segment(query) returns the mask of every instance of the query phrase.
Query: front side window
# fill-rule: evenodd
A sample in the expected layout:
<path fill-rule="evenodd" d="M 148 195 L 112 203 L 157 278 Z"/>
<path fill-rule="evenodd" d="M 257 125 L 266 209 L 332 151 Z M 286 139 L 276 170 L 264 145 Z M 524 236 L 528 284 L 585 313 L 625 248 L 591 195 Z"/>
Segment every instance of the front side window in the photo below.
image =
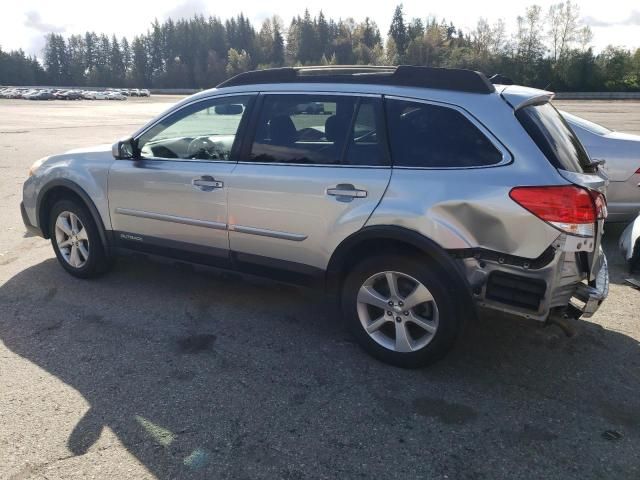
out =
<path fill-rule="evenodd" d="M 460 112 L 452 108 L 430 104 L 402 100 L 388 99 L 386 103 L 387 121 L 390 139 L 391 151 L 394 166 L 425 168 L 463 168 L 496 165 L 503 160 L 502 154 L 480 130 Z"/>
<path fill-rule="evenodd" d="M 380 99 L 367 97 L 328 95 L 281 95 L 273 94 L 265 97 L 256 127 L 254 140 L 251 147 L 250 160 L 256 162 L 320 165 L 358 165 L 379 166 L 387 163 L 381 124 L 382 110 Z"/>
<path fill-rule="evenodd" d="M 143 158 L 221 161 L 230 160 L 231 154 L 240 124 L 247 111 L 251 96 L 234 96 L 204 101 L 184 108 L 157 124 L 141 136 L 138 140 L 138 147 Z"/>

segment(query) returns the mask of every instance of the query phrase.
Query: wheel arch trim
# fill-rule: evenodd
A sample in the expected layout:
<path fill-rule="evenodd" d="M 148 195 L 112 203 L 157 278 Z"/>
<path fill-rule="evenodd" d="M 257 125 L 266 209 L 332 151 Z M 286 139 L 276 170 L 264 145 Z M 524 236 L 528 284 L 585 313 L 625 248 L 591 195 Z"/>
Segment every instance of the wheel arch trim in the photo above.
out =
<path fill-rule="evenodd" d="M 326 290 L 329 294 L 337 295 L 341 280 L 340 276 L 343 266 L 351 253 L 361 244 L 370 240 L 394 241 L 408 244 L 424 253 L 437 263 L 440 268 L 452 273 L 452 278 L 460 292 L 468 292 L 460 302 L 467 313 L 476 312 L 468 280 L 460 268 L 443 247 L 436 242 L 416 231 L 403 227 L 391 225 L 377 225 L 362 228 L 342 241 L 334 251 L 331 257 L 326 270 Z"/>
<path fill-rule="evenodd" d="M 96 224 L 100 238 L 105 249 L 108 250 L 109 246 L 106 230 L 104 224 L 97 208 L 85 190 L 76 183 L 67 179 L 62 178 L 50 181 L 42 188 L 38 194 L 36 205 L 36 212 L 38 225 L 46 238 L 50 238 L 49 225 L 43 222 L 44 217 L 43 202 L 50 191 L 56 188 L 63 188 L 69 190 L 78 196 L 84 203 Z"/>

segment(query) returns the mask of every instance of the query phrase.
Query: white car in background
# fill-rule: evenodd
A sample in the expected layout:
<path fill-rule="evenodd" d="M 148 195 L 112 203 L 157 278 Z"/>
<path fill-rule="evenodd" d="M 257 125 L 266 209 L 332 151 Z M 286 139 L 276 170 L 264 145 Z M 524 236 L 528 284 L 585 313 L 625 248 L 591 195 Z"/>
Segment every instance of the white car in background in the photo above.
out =
<path fill-rule="evenodd" d="M 107 92 L 107 99 L 112 100 L 125 100 L 128 98 L 120 92 L 116 91 L 111 91 L 113 92 Z"/>
<path fill-rule="evenodd" d="M 91 100 L 95 100 L 96 98 L 95 94 L 97 93 L 93 91 L 83 91 L 82 93 L 82 97 L 85 99 Z"/>
<path fill-rule="evenodd" d="M 574 131 L 594 162 L 604 161 L 603 168 L 609 178 L 610 182 L 607 191 L 608 222 L 627 222 L 636 218 L 640 212 L 640 136 L 614 131 L 595 123 L 562 111 L 561 113 Z"/>
<path fill-rule="evenodd" d="M 629 224 L 620 237 L 619 244 L 620 249 L 629 267 L 629 271 L 633 273 L 636 269 L 640 270 L 640 214 L 633 222 Z"/>

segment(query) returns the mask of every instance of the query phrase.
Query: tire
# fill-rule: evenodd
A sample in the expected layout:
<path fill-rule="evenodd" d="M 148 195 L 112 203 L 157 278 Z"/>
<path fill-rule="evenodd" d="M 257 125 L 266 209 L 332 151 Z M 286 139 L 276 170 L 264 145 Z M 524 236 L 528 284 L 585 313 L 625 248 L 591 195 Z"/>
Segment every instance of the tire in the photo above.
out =
<path fill-rule="evenodd" d="M 107 255 L 99 234 L 97 225 L 85 205 L 77 200 L 63 199 L 56 202 L 51 209 L 49 217 L 50 221 L 49 230 L 53 249 L 60 264 L 67 272 L 76 277 L 86 279 L 96 277 L 106 272 L 112 265 L 111 259 Z M 59 220 L 63 221 L 59 228 L 56 224 Z M 81 262 L 73 261 L 80 258 Z M 73 215 L 77 220 L 73 222 Z"/>
<path fill-rule="evenodd" d="M 425 257 L 412 257 L 397 255 L 371 257 L 361 262 L 345 279 L 342 292 L 342 313 L 349 329 L 363 349 L 382 362 L 405 368 L 419 368 L 439 361 L 452 347 L 463 325 L 462 310 L 455 305 L 461 294 L 468 294 L 456 290 L 451 274 L 436 266 Z M 389 281 L 395 274 L 396 295 L 390 292 Z M 365 325 L 374 330 L 371 334 L 365 329 Z M 417 300 L 426 300 L 411 307 Z M 389 301 L 393 301 L 393 306 L 389 306 Z"/>

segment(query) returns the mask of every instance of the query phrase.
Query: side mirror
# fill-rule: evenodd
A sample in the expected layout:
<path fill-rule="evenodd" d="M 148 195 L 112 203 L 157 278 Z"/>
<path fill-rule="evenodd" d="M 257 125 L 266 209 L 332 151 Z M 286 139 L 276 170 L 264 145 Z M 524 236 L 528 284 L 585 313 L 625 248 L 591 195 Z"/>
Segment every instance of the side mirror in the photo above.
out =
<path fill-rule="evenodd" d="M 133 138 L 127 138 L 116 142 L 112 147 L 112 152 L 113 156 L 116 160 L 127 159 L 137 159 L 135 141 Z"/>

